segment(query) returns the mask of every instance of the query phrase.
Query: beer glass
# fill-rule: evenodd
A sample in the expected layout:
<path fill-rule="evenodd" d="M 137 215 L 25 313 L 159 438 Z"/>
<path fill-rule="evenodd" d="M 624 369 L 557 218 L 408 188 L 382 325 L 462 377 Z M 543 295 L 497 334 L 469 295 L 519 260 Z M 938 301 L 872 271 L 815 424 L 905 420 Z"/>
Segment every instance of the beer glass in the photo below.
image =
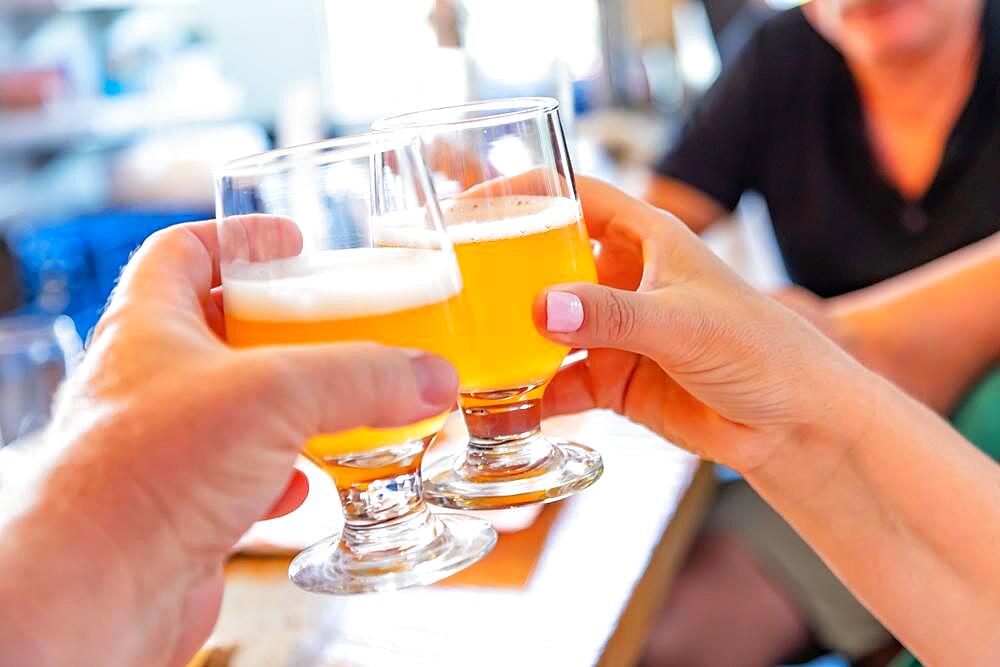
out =
<path fill-rule="evenodd" d="M 474 103 L 383 118 L 373 124 L 374 130 L 418 133 L 440 197 L 445 224 L 454 245 L 476 327 L 475 360 L 460 370 L 462 388 L 459 402 L 471 439 L 461 456 L 432 465 L 425 471 L 424 493 L 429 502 L 453 508 L 494 509 L 558 500 L 588 487 L 604 470 L 599 454 L 579 444 L 546 438 L 540 430 L 541 398 L 569 349 L 546 340 L 537 332 L 532 319 L 532 302 L 544 288 L 557 283 L 596 280 L 596 270 L 575 187 L 555 99 L 525 98 Z"/>
<path fill-rule="evenodd" d="M 366 340 L 441 354 L 460 368 L 469 359 L 470 317 L 452 244 L 443 229 L 438 205 L 416 140 L 368 134 L 275 151 L 230 162 L 216 170 L 217 209 L 227 343 L 234 347 Z M 301 552 L 292 562 L 288 575 L 297 586 L 314 592 L 349 593 L 389 590 L 436 581 L 477 561 L 493 547 L 497 535 L 488 522 L 462 515 L 435 516 L 421 498 L 421 462 L 425 449 L 445 422 L 443 415 L 398 428 L 363 427 L 341 433 L 317 434 L 304 443 L 304 455 L 330 475 L 339 492 L 345 517 L 344 531 Z"/>

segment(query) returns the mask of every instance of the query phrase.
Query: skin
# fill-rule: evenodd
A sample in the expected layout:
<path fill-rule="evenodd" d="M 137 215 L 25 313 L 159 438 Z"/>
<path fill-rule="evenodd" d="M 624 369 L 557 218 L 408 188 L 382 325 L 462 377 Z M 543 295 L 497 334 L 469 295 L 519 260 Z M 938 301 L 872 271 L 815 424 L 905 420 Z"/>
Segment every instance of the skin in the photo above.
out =
<path fill-rule="evenodd" d="M 79 369 L 63 389 L 41 453 L 31 462 L 37 473 L 30 489 L 5 488 L 0 509 L 0 565 L 4 572 L 0 586 L 0 651 L 7 665 L 182 665 L 206 639 L 218 614 L 222 590 L 222 565 L 235 541 L 259 517 L 291 511 L 306 494 L 304 479 L 292 471 L 299 449 L 309 435 L 363 426 L 398 426 L 439 414 L 453 404 L 458 378 L 445 360 L 425 354 L 360 343 L 232 350 L 225 345 L 219 285 L 219 253 L 215 223 L 196 223 L 158 232 L 146 242 L 127 267 Z M 222 234 L 228 252 L 240 252 L 248 239 L 270 238 L 282 254 L 296 253 L 296 242 L 280 219 L 241 218 Z"/>
<path fill-rule="evenodd" d="M 823 302 L 818 299 L 822 313 L 817 316 L 846 341 L 845 347 L 867 366 L 891 380 L 926 405 L 942 414 L 948 414 L 979 376 L 1000 361 L 1000 277 L 1000 233 L 915 270 L 866 289 Z"/>
<path fill-rule="evenodd" d="M 539 295 L 534 312 L 539 330 L 556 343 L 591 349 L 589 358 L 561 371 L 545 393 L 549 413 L 573 412 L 595 407 L 614 409 L 695 453 L 734 468 L 810 543 L 846 584 L 925 665 L 988 665 L 1000 660 L 1000 638 L 995 631 L 1000 612 L 1000 572 L 995 565 L 996 546 L 1000 543 L 1000 468 L 963 439 L 931 411 L 861 365 L 802 318 L 771 299 L 754 291 L 702 246 L 682 223 L 601 183 L 581 178 L 578 184 L 590 233 L 603 246 L 618 249 L 597 259 L 604 286 L 571 283 L 549 289 L 578 296 L 585 316 L 576 332 L 547 332 L 548 295 Z"/>

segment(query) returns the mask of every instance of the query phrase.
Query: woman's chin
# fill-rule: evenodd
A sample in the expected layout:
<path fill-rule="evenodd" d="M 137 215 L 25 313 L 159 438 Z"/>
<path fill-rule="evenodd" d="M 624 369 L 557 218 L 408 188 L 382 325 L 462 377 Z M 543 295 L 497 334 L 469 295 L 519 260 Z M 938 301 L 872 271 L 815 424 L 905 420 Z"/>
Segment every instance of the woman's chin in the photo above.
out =
<path fill-rule="evenodd" d="M 880 60 L 888 60 L 915 56 L 934 47 L 936 30 L 934 23 L 923 2 L 919 0 L 887 0 L 883 3 L 876 3 L 876 9 L 858 8 L 845 13 L 845 30 L 855 34 L 857 42 L 863 42 L 868 53 L 874 58 Z"/>

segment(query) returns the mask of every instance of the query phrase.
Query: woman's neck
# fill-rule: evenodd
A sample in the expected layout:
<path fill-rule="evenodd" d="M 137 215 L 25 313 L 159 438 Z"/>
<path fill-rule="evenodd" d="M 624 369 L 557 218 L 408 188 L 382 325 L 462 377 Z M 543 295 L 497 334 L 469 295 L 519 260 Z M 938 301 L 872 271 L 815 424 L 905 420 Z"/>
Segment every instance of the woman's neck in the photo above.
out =
<path fill-rule="evenodd" d="M 935 108 L 953 106 L 957 100 L 962 107 L 974 84 L 981 51 L 981 35 L 976 25 L 970 26 L 958 26 L 934 49 L 914 57 L 886 62 L 868 63 L 848 63 L 857 82 L 865 111 L 892 116 L 902 123 L 934 116 Z"/>
<path fill-rule="evenodd" d="M 876 162 L 887 180 L 908 200 L 917 201 L 925 195 L 938 173 L 949 137 L 969 99 L 975 84 L 982 47 L 978 12 L 971 12 L 953 26 L 948 35 L 935 47 L 919 57 L 879 63 L 848 63 L 859 89 L 866 131 Z"/>

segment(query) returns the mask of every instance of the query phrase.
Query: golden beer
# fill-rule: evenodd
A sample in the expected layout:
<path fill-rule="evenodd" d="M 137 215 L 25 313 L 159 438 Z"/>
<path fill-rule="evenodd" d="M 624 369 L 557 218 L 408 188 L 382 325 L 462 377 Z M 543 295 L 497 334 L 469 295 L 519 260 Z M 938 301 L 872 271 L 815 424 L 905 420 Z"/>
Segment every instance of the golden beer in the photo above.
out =
<path fill-rule="evenodd" d="M 476 329 L 476 359 L 460 367 L 463 393 L 487 392 L 544 384 L 554 375 L 569 349 L 544 339 L 536 329 L 531 316 L 532 303 L 538 293 L 553 284 L 578 281 L 595 282 L 597 275 L 588 237 L 577 201 L 562 197 L 508 196 L 486 200 L 455 200 L 444 210 L 448 231 L 454 245 Z"/>
<path fill-rule="evenodd" d="M 323 252 L 299 257 L 230 267 L 224 282 L 227 341 L 234 347 L 350 341 L 372 341 L 387 345 L 425 350 L 443 356 L 457 366 L 468 363 L 468 313 L 451 258 L 445 251 L 401 248 L 359 248 Z M 424 446 L 416 447 L 412 455 L 401 462 L 396 456 L 393 471 L 381 469 L 369 459 L 361 470 L 350 467 L 350 455 L 408 442 L 427 443 L 442 427 L 446 414 L 413 424 L 394 428 L 357 428 L 343 433 L 312 436 L 304 446 L 305 454 L 335 477 L 340 487 L 412 471 L 419 465 Z M 394 471 L 401 465 L 408 470 Z"/>
<path fill-rule="evenodd" d="M 549 98 L 519 98 L 472 103 L 387 117 L 372 123 L 375 130 L 418 134 L 439 191 L 461 193 L 440 203 L 441 212 L 459 264 L 475 330 L 475 359 L 459 368 L 461 382 L 459 405 L 470 438 L 464 453 L 429 463 L 423 472 L 422 494 L 428 502 L 457 509 L 495 509 L 556 501 L 585 489 L 601 475 L 604 466 L 598 453 L 579 443 L 545 437 L 541 423 L 543 394 L 569 350 L 545 339 L 536 329 L 531 310 L 540 293 L 561 282 L 596 282 L 596 269 L 575 188 L 557 101 Z"/>

